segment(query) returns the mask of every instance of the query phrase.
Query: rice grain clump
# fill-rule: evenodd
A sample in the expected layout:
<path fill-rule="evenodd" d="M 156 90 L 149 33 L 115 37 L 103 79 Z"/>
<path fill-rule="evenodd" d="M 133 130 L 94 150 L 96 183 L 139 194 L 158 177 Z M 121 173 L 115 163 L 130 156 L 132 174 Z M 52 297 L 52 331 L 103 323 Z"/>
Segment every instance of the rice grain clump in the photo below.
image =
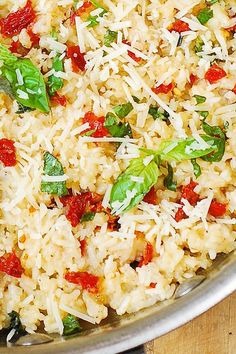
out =
<path fill-rule="evenodd" d="M 9 327 L 9 314 L 17 314 L 26 332 L 33 333 L 42 322 L 47 332 L 65 334 L 80 330 L 77 318 L 97 324 L 107 316 L 109 306 L 120 315 L 133 312 L 172 297 L 177 284 L 195 275 L 197 270 L 209 267 L 218 253 L 228 253 L 235 249 L 236 199 L 235 184 L 236 174 L 236 8 L 234 0 L 205 1 L 193 0 L 121 0 L 83 1 L 3 0 L 0 5 L 0 208 L 0 328 Z"/>

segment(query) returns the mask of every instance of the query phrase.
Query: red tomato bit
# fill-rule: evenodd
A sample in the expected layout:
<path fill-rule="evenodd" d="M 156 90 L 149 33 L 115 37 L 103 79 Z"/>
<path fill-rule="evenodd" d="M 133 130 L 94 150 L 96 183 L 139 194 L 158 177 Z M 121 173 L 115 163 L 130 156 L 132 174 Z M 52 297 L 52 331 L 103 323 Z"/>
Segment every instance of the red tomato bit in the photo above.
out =
<path fill-rule="evenodd" d="M 27 28 L 28 25 L 32 23 L 35 19 L 36 18 L 36 14 L 32 6 L 31 0 L 28 0 L 25 6 L 24 7 L 19 9 L 18 11 L 11 13 L 5 18 L 0 19 L 0 23 L 1 31 L 2 35 L 6 37 L 12 37 L 20 33 L 22 29 Z"/>
<path fill-rule="evenodd" d="M 51 95 L 51 102 L 57 105 L 62 105 L 60 106 L 66 107 L 67 103 L 67 100 L 65 96 L 64 95 L 60 95 L 56 92 L 52 97 Z"/>
<path fill-rule="evenodd" d="M 234 87 L 232 90 L 233 93 L 236 94 L 236 83 Z"/>
<path fill-rule="evenodd" d="M 151 288 L 155 288 L 157 284 L 158 283 L 151 282 L 153 283 L 149 283 L 151 284 L 149 285 Z"/>
<path fill-rule="evenodd" d="M 86 239 L 78 241 L 80 242 L 80 246 L 82 258 L 83 257 L 86 255 L 86 248 L 87 246 Z"/>
<path fill-rule="evenodd" d="M 193 86 L 199 79 L 197 75 L 192 74 L 191 73 L 189 78 L 191 86 Z"/>
<path fill-rule="evenodd" d="M 179 33 L 183 32 L 188 31 L 190 30 L 189 25 L 185 22 L 184 22 L 181 20 L 176 20 L 171 26 L 169 30 L 170 30 L 170 32 L 174 31 Z"/>
<path fill-rule="evenodd" d="M 236 32 L 236 25 L 233 26 L 226 29 L 226 30 L 230 32 Z"/>
<path fill-rule="evenodd" d="M 144 253 L 140 261 L 139 262 L 138 267 L 142 267 L 142 266 L 146 265 L 152 261 L 153 255 L 153 247 L 151 243 L 149 242 L 147 242 L 144 252 Z"/>
<path fill-rule="evenodd" d="M 161 85 L 157 87 L 153 87 L 152 90 L 155 94 L 157 94 L 161 93 L 166 94 L 173 90 L 175 86 L 173 85 L 175 84 L 171 83 L 167 85 L 163 84 L 161 84 Z"/>
<path fill-rule="evenodd" d="M 216 64 L 213 64 L 207 71 L 205 74 L 205 78 L 210 84 L 214 84 L 215 83 L 219 80 L 227 76 L 227 73 L 220 67 Z"/>
<path fill-rule="evenodd" d="M 200 199 L 200 196 L 194 190 L 194 189 L 198 184 L 195 182 L 191 180 L 191 182 L 187 185 L 182 187 L 181 199 L 185 199 L 193 206 L 195 206 Z M 178 222 L 182 220 L 183 219 L 187 218 L 187 216 L 183 210 L 181 206 L 177 211 L 175 216 L 175 220 Z M 180 199 L 180 204 L 184 204 L 181 201 Z"/>
<path fill-rule="evenodd" d="M 10 46 L 9 49 L 12 53 L 17 54 L 21 55 L 19 56 L 24 56 L 28 54 L 29 50 L 30 49 L 25 48 L 20 42 L 19 40 L 15 41 L 12 41 Z"/>
<path fill-rule="evenodd" d="M 98 277 L 87 272 L 67 272 L 64 277 L 68 282 L 79 285 L 85 290 L 86 290 L 92 293 L 97 293 L 98 291 L 98 289 L 99 277 Z"/>
<path fill-rule="evenodd" d="M 157 195 L 154 187 L 152 187 L 148 193 L 144 196 L 143 201 L 149 204 L 157 205 L 158 203 L 157 199 Z"/>
<path fill-rule="evenodd" d="M 6 167 L 11 167 L 16 165 L 16 150 L 14 145 L 14 141 L 7 139 L 3 138 L 1 139 L 0 140 L 0 160 L 4 165 Z"/>
<path fill-rule="evenodd" d="M 141 57 L 137 57 L 133 52 L 128 50 L 128 54 L 133 60 L 137 62 L 137 63 L 141 61 L 142 59 Z M 125 40 L 123 40 L 122 43 L 127 44 L 129 46 L 131 46 L 131 43 L 129 41 Z"/>
<path fill-rule="evenodd" d="M 210 206 L 208 213 L 212 216 L 215 217 L 219 217 L 223 216 L 226 212 L 226 204 L 225 204 L 218 202 L 214 199 L 213 199 Z"/>
<path fill-rule="evenodd" d="M 75 18 L 76 16 L 80 16 L 80 17 L 84 15 L 84 14 L 88 14 L 87 15 L 95 8 L 93 4 L 89 1 L 85 1 L 82 6 L 81 6 L 74 12 L 72 14 L 70 18 L 70 22 L 72 26 L 73 25 L 75 24 Z"/>
<path fill-rule="evenodd" d="M 31 48 L 33 47 L 37 47 L 39 46 L 40 36 L 37 34 L 33 32 L 32 28 L 32 24 L 30 24 L 27 28 L 27 33 L 30 38 L 31 42 Z"/>
<path fill-rule="evenodd" d="M 79 46 L 75 46 L 68 46 L 67 49 L 67 58 L 70 58 L 71 60 L 72 66 L 72 70 L 77 73 L 81 71 L 85 71 L 86 62 L 84 57 L 85 55 L 85 53 L 81 53 Z"/>
<path fill-rule="evenodd" d="M 21 277 L 24 271 L 24 270 L 21 265 L 20 259 L 18 258 L 14 252 L 10 253 L 8 253 L 1 257 L 0 258 L 0 271 L 5 273 L 9 275 L 14 277 L 19 278 Z"/>
<path fill-rule="evenodd" d="M 93 132 L 92 132 L 91 136 L 97 138 L 102 137 L 109 136 L 109 132 L 108 131 L 104 126 L 105 118 L 104 116 L 98 117 L 93 113 L 91 112 L 87 112 L 83 118 L 82 122 L 85 123 L 89 123 L 90 128 L 85 131 L 83 131 L 83 134 L 90 131 L 95 131 Z"/>

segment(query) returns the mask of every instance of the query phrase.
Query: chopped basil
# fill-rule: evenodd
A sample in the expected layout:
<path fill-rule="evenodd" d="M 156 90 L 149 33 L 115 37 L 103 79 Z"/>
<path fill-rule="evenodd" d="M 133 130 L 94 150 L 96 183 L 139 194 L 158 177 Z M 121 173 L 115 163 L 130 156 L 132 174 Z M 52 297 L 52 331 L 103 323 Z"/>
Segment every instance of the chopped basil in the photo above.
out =
<path fill-rule="evenodd" d="M 195 46 L 194 50 L 195 48 L 195 53 L 202 52 L 204 43 L 202 39 L 199 37 L 197 37 L 195 42 Z"/>
<path fill-rule="evenodd" d="M 162 161 L 174 161 L 191 160 L 200 157 L 208 161 L 217 161 L 224 151 L 222 147 L 223 135 L 225 136 L 221 129 L 218 127 L 211 127 L 204 122 L 203 123 L 203 129 L 210 135 L 201 135 L 201 138 L 207 143 L 209 147 L 201 146 L 197 140 L 193 138 L 174 140 L 167 140 L 162 142 L 157 151 L 148 149 L 141 148 L 141 157 L 131 160 L 128 167 L 117 179 L 112 188 L 110 198 L 110 205 L 113 213 L 119 214 L 127 211 L 138 204 L 143 198 L 143 197 L 157 181 L 160 174 L 159 165 Z M 165 179 L 165 185 L 172 189 L 176 188 L 175 182 L 173 182 L 173 171 L 170 165 L 168 167 L 168 175 Z M 195 162 L 195 172 L 199 175 L 199 169 L 197 171 Z"/>
<path fill-rule="evenodd" d="M 64 175 L 64 171 L 62 165 L 59 161 L 58 159 L 48 152 L 47 151 L 44 155 L 44 166 L 43 173 L 44 171 L 44 176 L 60 176 Z M 41 185 L 41 191 L 46 193 L 55 194 L 59 196 L 67 195 L 69 193 L 68 192 L 65 181 L 57 182 L 51 182 L 43 181 L 43 179 L 42 178 Z"/>
<path fill-rule="evenodd" d="M 226 121 L 224 123 L 224 130 L 227 131 L 229 127 L 229 123 L 230 122 Z"/>
<path fill-rule="evenodd" d="M 210 5 L 212 5 L 220 1 L 218 0 L 209 0 L 206 2 Z"/>
<path fill-rule="evenodd" d="M 176 191 L 176 187 L 177 185 L 176 181 L 173 180 L 173 169 L 171 165 L 169 163 L 168 166 L 168 175 L 165 177 L 164 182 L 164 186 L 168 189 L 172 191 Z"/>
<path fill-rule="evenodd" d="M 93 212 L 89 212 L 84 214 L 83 215 L 80 220 L 80 222 L 92 221 L 94 219 L 95 215 L 95 213 Z"/>
<path fill-rule="evenodd" d="M 202 123 L 202 127 L 204 131 L 208 136 L 212 137 L 215 148 L 214 152 L 211 153 L 201 158 L 204 159 L 202 160 L 213 162 L 221 161 L 225 151 L 225 142 L 226 138 L 225 134 L 222 129 L 218 126 L 211 126 L 204 121 Z"/>
<path fill-rule="evenodd" d="M 50 96 L 53 96 L 57 91 L 63 87 L 63 79 L 59 77 L 58 77 L 53 74 L 48 79 L 48 84 L 47 82 L 48 88 L 48 92 Z M 56 71 L 54 72 L 63 72 L 64 70 L 63 62 L 61 58 L 60 60 L 60 56 L 58 53 L 53 59 L 52 69 Z"/>
<path fill-rule="evenodd" d="M 208 117 L 209 113 L 208 111 L 198 111 L 199 114 L 205 119 Z"/>
<path fill-rule="evenodd" d="M 90 130 L 83 134 L 83 136 L 90 136 L 97 131 L 95 130 L 97 129 L 94 129 Z"/>
<path fill-rule="evenodd" d="M 58 34 L 56 29 L 54 28 L 56 27 L 53 27 L 50 34 L 53 39 L 56 40 L 58 39 Z"/>
<path fill-rule="evenodd" d="M 115 106 L 114 108 L 113 106 L 113 110 L 117 116 L 121 119 L 126 117 L 133 109 L 133 105 L 129 102 L 128 103 Z"/>
<path fill-rule="evenodd" d="M 157 106 L 153 106 L 151 105 L 148 112 L 153 118 L 154 120 L 158 119 L 163 120 L 168 120 L 169 114 L 169 113 L 165 111 L 161 108 Z"/>
<path fill-rule="evenodd" d="M 160 174 L 158 166 L 155 159 L 151 160 L 148 164 L 144 164 L 144 156 L 131 160 L 131 161 L 128 167 L 118 178 L 112 188 L 110 198 L 110 204 L 114 214 L 122 213 L 129 210 L 138 204 L 149 191 L 153 185 L 157 182 L 159 174 Z M 132 177 L 140 177 L 144 182 L 135 181 Z"/>
<path fill-rule="evenodd" d="M 89 24 L 88 23 L 88 27 L 93 27 L 99 24 L 99 17 L 103 17 L 106 12 L 107 14 L 107 10 L 98 2 L 94 0 L 90 0 L 90 1 L 97 9 L 101 9 L 101 13 L 98 15 L 94 15 L 96 16 L 89 15 L 87 19 L 86 20 Z"/>
<path fill-rule="evenodd" d="M 209 20 L 213 17 L 213 10 L 211 10 L 211 9 L 207 7 L 203 9 L 198 13 L 197 18 L 202 25 L 206 24 L 208 21 Z"/>
<path fill-rule="evenodd" d="M 8 313 L 8 315 L 10 318 L 10 324 L 8 328 L 8 329 L 10 332 L 13 328 L 15 331 L 14 337 L 15 335 L 20 336 L 26 334 L 26 332 L 21 322 L 19 314 L 15 311 L 11 311 L 13 312 Z"/>
<path fill-rule="evenodd" d="M 140 99 L 138 97 L 134 96 L 132 96 L 133 99 L 135 103 L 140 103 Z"/>
<path fill-rule="evenodd" d="M 50 110 L 43 76 L 37 67 L 27 58 L 19 58 L 11 53 L 6 47 L 0 44 L 0 60 L 2 63 L 0 76 L 8 81 L 15 99 L 24 106 L 34 109 L 38 109 L 43 112 L 47 114 Z"/>
<path fill-rule="evenodd" d="M 197 102 L 197 104 L 201 104 L 205 102 L 206 101 L 206 97 L 199 95 L 194 95 L 195 98 Z"/>
<path fill-rule="evenodd" d="M 118 32 L 114 31 L 112 31 L 108 29 L 104 37 L 104 45 L 107 47 L 111 47 L 111 43 L 116 42 L 118 34 Z"/>
<path fill-rule="evenodd" d="M 196 159 L 191 159 L 191 162 L 192 164 L 195 177 L 198 178 L 201 174 L 201 169 L 200 165 L 196 162 Z"/>
<path fill-rule="evenodd" d="M 118 120 L 116 116 L 112 113 L 108 113 L 105 120 L 104 125 L 107 129 L 111 135 L 111 136 L 116 137 L 123 137 L 127 136 L 132 137 L 132 132 L 131 127 L 129 123 L 123 123 L 119 121 Z"/>
<path fill-rule="evenodd" d="M 82 328 L 81 327 L 78 318 L 71 314 L 68 314 L 67 316 L 63 318 L 62 322 L 63 322 L 64 329 L 63 330 L 63 335 L 66 336 L 74 334 L 80 332 Z"/>

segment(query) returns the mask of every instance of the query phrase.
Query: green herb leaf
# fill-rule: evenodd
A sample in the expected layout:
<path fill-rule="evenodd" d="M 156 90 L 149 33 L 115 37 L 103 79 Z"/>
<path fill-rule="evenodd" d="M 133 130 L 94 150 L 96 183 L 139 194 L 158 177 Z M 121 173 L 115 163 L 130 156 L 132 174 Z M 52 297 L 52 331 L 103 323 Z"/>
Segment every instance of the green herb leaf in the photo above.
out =
<path fill-rule="evenodd" d="M 8 328 L 9 331 L 13 329 L 15 329 L 16 332 L 14 333 L 17 335 L 22 335 L 26 333 L 26 332 L 21 322 L 19 314 L 15 311 L 11 311 L 13 312 L 8 313 L 8 315 L 10 318 L 10 324 Z"/>
<path fill-rule="evenodd" d="M 129 123 L 125 123 L 119 122 L 116 116 L 112 113 L 108 113 L 105 120 L 104 125 L 107 129 L 111 135 L 111 136 L 116 137 L 123 137 L 127 136 L 132 137 L 132 131 L 131 127 Z"/>
<path fill-rule="evenodd" d="M 212 5 L 220 1 L 218 0 L 209 0 L 206 2 L 210 5 Z"/>
<path fill-rule="evenodd" d="M 164 186 L 168 189 L 172 191 L 176 191 L 176 187 L 177 185 L 176 181 L 173 180 L 173 169 L 171 165 L 169 163 L 168 166 L 168 175 L 165 177 L 164 182 Z"/>
<path fill-rule="evenodd" d="M 60 89 L 63 87 L 63 79 L 54 75 L 51 75 L 48 79 L 48 83 L 47 83 L 49 95 L 52 96 Z M 54 71 L 57 72 L 63 72 L 64 70 L 63 62 L 60 58 L 60 56 L 58 53 L 53 59 L 52 69 L 56 70 Z"/>
<path fill-rule="evenodd" d="M 0 76 L 8 81 L 11 87 L 13 94 L 14 98 L 20 103 L 27 107 L 34 109 L 36 108 L 40 110 L 45 113 L 47 113 L 50 111 L 46 89 L 44 81 L 43 76 L 37 67 L 36 68 L 29 59 L 25 58 L 19 58 L 12 54 L 7 48 L 0 44 L 0 60 L 3 64 L 1 67 L 1 72 Z M 20 85 L 17 79 L 16 69 L 18 70 L 23 80 L 23 84 Z"/>
<path fill-rule="evenodd" d="M 226 138 L 225 134 L 222 129 L 218 126 L 211 126 L 204 121 L 203 120 L 202 127 L 205 133 L 212 137 L 213 137 L 215 147 L 214 153 L 211 153 L 206 156 L 202 157 L 203 160 L 212 162 L 216 162 L 221 161 L 225 151 L 225 142 Z"/>
<path fill-rule="evenodd" d="M 140 99 L 138 97 L 134 96 L 132 96 L 133 99 L 135 103 L 140 103 Z"/>
<path fill-rule="evenodd" d="M 138 204 L 149 191 L 153 185 L 157 182 L 159 174 L 160 174 L 158 166 L 155 159 L 148 163 L 148 165 L 144 165 L 144 160 L 143 156 L 132 160 L 131 161 L 128 167 L 118 178 L 112 188 L 110 198 L 110 203 L 113 213 L 119 214 L 129 210 Z M 135 177 L 141 177 L 142 180 L 141 183 L 134 180 Z"/>
<path fill-rule="evenodd" d="M 201 104 L 205 102 L 206 101 L 206 97 L 199 95 L 194 95 L 195 98 L 197 102 L 197 104 Z"/>
<path fill-rule="evenodd" d="M 86 22 L 90 22 L 89 23 L 87 27 L 93 27 L 99 24 L 98 18 L 104 16 L 104 14 L 108 12 L 99 2 L 92 0 L 90 0 L 91 3 L 97 8 L 103 9 L 102 10 L 102 11 L 99 15 L 95 16 L 89 15 L 86 21 Z"/>
<path fill-rule="evenodd" d="M 157 106 L 153 106 L 151 105 L 148 112 L 153 118 L 155 120 L 157 119 L 164 120 L 164 121 L 168 120 L 169 115 L 168 112 L 165 111 L 161 108 Z"/>
<path fill-rule="evenodd" d="M 202 39 L 199 37 L 197 37 L 195 42 L 195 46 L 194 50 L 195 48 L 195 53 L 202 52 L 204 43 Z"/>
<path fill-rule="evenodd" d="M 198 13 L 197 17 L 199 21 L 202 25 L 206 24 L 208 21 L 209 20 L 213 17 L 213 10 L 211 10 L 211 9 L 207 7 L 203 9 Z"/>
<path fill-rule="evenodd" d="M 104 37 L 104 45 L 107 47 L 111 47 L 111 43 L 116 42 L 118 34 L 118 32 L 114 31 L 112 31 L 108 29 Z"/>
<path fill-rule="evenodd" d="M 23 114 L 23 113 L 32 111 L 35 110 L 29 107 L 27 107 L 18 102 L 18 110 L 15 112 L 18 114 Z"/>
<path fill-rule="evenodd" d="M 209 144 L 209 148 L 205 149 L 201 149 L 201 147 L 198 142 L 194 138 L 190 138 L 178 140 L 167 140 L 162 142 L 159 149 L 156 153 L 160 155 L 161 160 L 172 161 L 181 161 L 204 156 L 209 154 L 215 151 L 217 147 L 215 145 L 215 139 L 210 136 L 206 135 L 201 135 L 202 139 Z"/>
<path fill-rule="evenodd" d="M 44 170 L 44 175 L 49 176 L 60 176 L 64 175 L 64 171 L 62 165 L 59 161 L 58 159 L 48 152 L 47 151 L 44 155 L 44 167 L 43 172 Z M 69 193 L 68 192 L 65 181 L 61 182 L 47 182 L 42 180 L 41 183 L 41 191 L 44 192 L 51 194 L 55 194 L 59 196 L 67 195 Z"/>
<path fill-rule="evenodd" d="M 209 113 L 208 111 L 198 111 L 198 112 L 200 115 L 201 116 L 205 119 L 208 117 Z"/>
<path fill-rule="evenodd" d="M 93 212 L 89 212 L 84 214 L 83 215 L 81 218 L 80 222 L 92 221 L 94 219 L 95 215 L 95 213 Z"/>
<path fill-rule="evenodd" d="M 193 169 L 195 177 L 198 178 L 201 174 L 201 169 L 200 165 L 196 162 L 196 159 L 191 159 L 191 162 L 193 166 Z"/>
<path fill-rule="evenodd" d="M 113 110 L 117 116 L 121 119 L 126 117 L 133 109 L 133 107 L 131 103 L 129 101 L 128 103 L 115 106 L 114 108 L 113 106 Z"/>
<path fill-rule="evenodd" d="M 79 322 L 78 318 L 73 315 L 69 314 L 65 317 L 64 317 L 62 321 L 64 326 L 63 335 L 66 336 L 74 334 L 80 332 L 82 329 L 79 323 Z"/>

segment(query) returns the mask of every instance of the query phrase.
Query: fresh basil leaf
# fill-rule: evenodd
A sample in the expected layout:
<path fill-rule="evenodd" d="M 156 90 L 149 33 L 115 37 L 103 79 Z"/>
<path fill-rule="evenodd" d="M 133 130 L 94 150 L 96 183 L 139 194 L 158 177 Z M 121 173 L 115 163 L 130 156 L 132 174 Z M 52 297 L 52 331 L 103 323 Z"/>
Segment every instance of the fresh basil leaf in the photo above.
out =
<path fill-rule="evenodd" d="M 206 101 L 206 97 L 199 95 L 194 95 L 195 100 L 196 98 L 197 104 L 201 104 L 205 102 Z"/>
<path fill-rule="evenodd" d="M 216 162 L 221 161 L 225 151 L 225 142 L 226 138 L 225 134 L 222 129 L 218 126 L 211 126 L 204 121 L 202 123 L 202 127 L 205 133 L 214 138 L 214 144 L 216 147 L 215 151 L 206 156 L 202 157 L 203 160 L 211 162 Z"/>
<path fill-rule="evenodd" d="M 210 5 L 212 5 L 220 1 L 218 0 L 209 0 L 206 2 Z"/>
<path fill-rule="evenodd" d="M 0 77 L 0 92 L 4 92 L 6 94 L 12 99 L 14 100 L 14 94 L 11 86 L 8 80 L 2 77 Z"/>
<path fill-rule="evenodd" d="M 107 129 L 111 135 L 111 136 L 116 137 L 123 137 L 128 136 L 132 138 L 132 131 L 131 127 L 129 123 L 125 123 L 119 122 L 116 116 L 112 113 L 108 113 L 105 120 L 104 125 Z"/>
<path fill-rule="evenodd" d="M 19 314 L 15 311 L 11 311 L 13 312 L 8 313 L 8 315 L 10 318 L 10 324 L 8 328 L 9 331 L 13 329 L 15 330 L 15 334 L 18 335 L 22 335 L 26 333 L 26 332 L 21 322 Z"/>
<path fill-rule="evenodd" d="M 197 163 L 196 159 L 191 159 L 191 162 L 192 164 L 195 177 L 198 178 L 201 174 L 201 168 L 199 164 Z"/>
<path fill-rule="evenodd" d="M 93 27 L 99 24 L 98 18 L 104 16 L 104 14 L 108 12 L 99 2 L 92 0 L 89 1 L 98 9 L 98 8 L 103 10 L 101 12 L 99 15 L 95 16 L 89 15 L 86 21 L 87 22 L 89 22 L 90 23 L 86 26 L 88 27 Z"/>
<path fill-rule="evenodd" d="M 160 155 L 161 160 L 172 161 L 181 161 L 204 156 L 216 151 L 217 147 L 215 140 L 216 138 L 206 135 L 201 135 L 202 139 L 209 144 L 209 148 L 205 149 L 201 149 L 201 147 L 198 142 L 194 138 L 190 138 L 178 140 L 167 140 L 162 142 L 157 152 L 156 153 Z"/>
<path fill-rule="evenodd" d="M 48 92 L 50 96 L 53 96 L 57 91 L 63 87 L 63 79 L 54 75 L 52 75 L 48 78 L 48 82 L 47 84 L 48 88 Z M 57 72 L 63 72 L 64 70 L 63 62 L 61 58 L 60 60 L 60 56 L 58 53 L 53 59 L 52 69 L 54 69 L 56 73 Z"/>
<path fill-rule="evenodd" d="M 198 13 L 197 18 L 202 25 L 206 24 L 208 21 L 209 20 L 213 17 L 213 10 L 211 10 L 211 9 L 207 7 L 203 9 Z"/>
<path fill-rule="evenodd" d="M 62 165 L 59 161 L 58 159 L 48 152 L 47 151 L 44 155 L 44 170 L 43 168 L 44 175 L 49 176 L 60 176 L 64 175 L 64 171 Z M 41 183 L 41 191 L 46 193 L 55 194 L 59 196 L 67 195 L 69 193 L 68 192 L 65 181 L 61 182 L 47 182 L 42 180 Z"/>
<path fill-rule="evenodd" d="M 116 42 L 118 34 L 118 32 L 114 31 L 112 31 L 108 29 L 104 37 L 104 45 L 107 47 L 111 47 L 111 43 Z"/>
<path fill-rule="evenodd" d="M 209 113 L 208 111 L 198 111 L 198 112 L 200 115 L 201 116 L 205 119 L 208 117 Z"/>
<path fill-rule="evenodd" d="M 153 118 L 155 120 L 157 119 L 164 120 L 164 121 L 168 120 L 169 115 L 168 112 L 164 111 L 164 110 L 157 106 L 153 106 L 151 105 L 148 112 Z"/>
<path fill-rule="evenodd" d="M 45 113 L 47 113 L 50 111 L 46 89 L 44 81 L 43 76 L 39 70 L 29 59 L 25 58 L 19 58 L 12 54 L 7 48 L 0 44 L 0 60 L 3 64 L 1 67 L 1 72 L 0 76 L 8 81 L 10 85 L 15 99 L 20 103 L 27 107 L 34 109 L 36 108 L 40 110 Z M 18 70 L 23 80 L 23 84 L 19 84 L 17 77 L 16 70 Z"/>
<path fill-rule="evenodd" d="M 173 169 L 171 165 L 169 163 L 168 166 L 168 174 L 164 179 L 164 186 L 168 189 L 172 191 L 176 191 L 177 184 L 176 181 L 173 180 Z"/>
<path fill-rule="evenodd" d="M 195 48 L 194 46 L 195 52 L 196 53 L 198 53 L 203 51 L 203 47 L 204 43 L 202 39 L 199 37 L 197 37 L 195 43 Z"/>
<path fill-rule="evenodd" d="M 129 210 L 138 204 L 149 191 L 153 185 L 155 185 L 158 179 L 159 174 L 160 174 L 158 166 L 154 159 L 146 165 L 144 163 L 144 157 L 132 159 L 128 167 L 118 178 L 112 188 L 110 196 L 110 203 L 113 213 L 119 214 Z M 135 177 L 140 177 L 144 181 L 134 181 Z"/>
<path fill-rule="evenodd" d="M 84 214 L 83 215 L 80 220 L 80 222 L 84 222 L 91 221 L 94 219 L 95 215 L 95 213 L 93 212 L 89 212 Z"/>
<path fill-rule="evenodd" d="M 109 114 L 108 112 L 105 118 L 104 126 L 106 127 L 110 127 L 116 124 L 118 124 L 119 121 L 118 120 L 114 113 L 109 112 Z"/>
<path fill-rule="evenodd" d="M 63 318 L 62 322 L 63 322 L 64 329 L 63 330 L 63 335 L 66 336 L 74 334 L 80 332 L 82 329 L 79 322 L 78 318 L 71 314 L 68 314 L 67 316 Z"/>
<path fill-rule="evenodd" d="M 27 107 L 18 102 L 18 110 L 15 112 L 18 114 L 23 114 L 23 113 L 32 111 L 35 110 L 29 107 Z"/>
<path fill-rule="evenodd" d="M 121 119 L 126 117 L 133 109 L 133 105 L 129 102 L 128 103 L 115 106 L 114 108 L 113 106 L 113 110 L 117 116 Z"/>

